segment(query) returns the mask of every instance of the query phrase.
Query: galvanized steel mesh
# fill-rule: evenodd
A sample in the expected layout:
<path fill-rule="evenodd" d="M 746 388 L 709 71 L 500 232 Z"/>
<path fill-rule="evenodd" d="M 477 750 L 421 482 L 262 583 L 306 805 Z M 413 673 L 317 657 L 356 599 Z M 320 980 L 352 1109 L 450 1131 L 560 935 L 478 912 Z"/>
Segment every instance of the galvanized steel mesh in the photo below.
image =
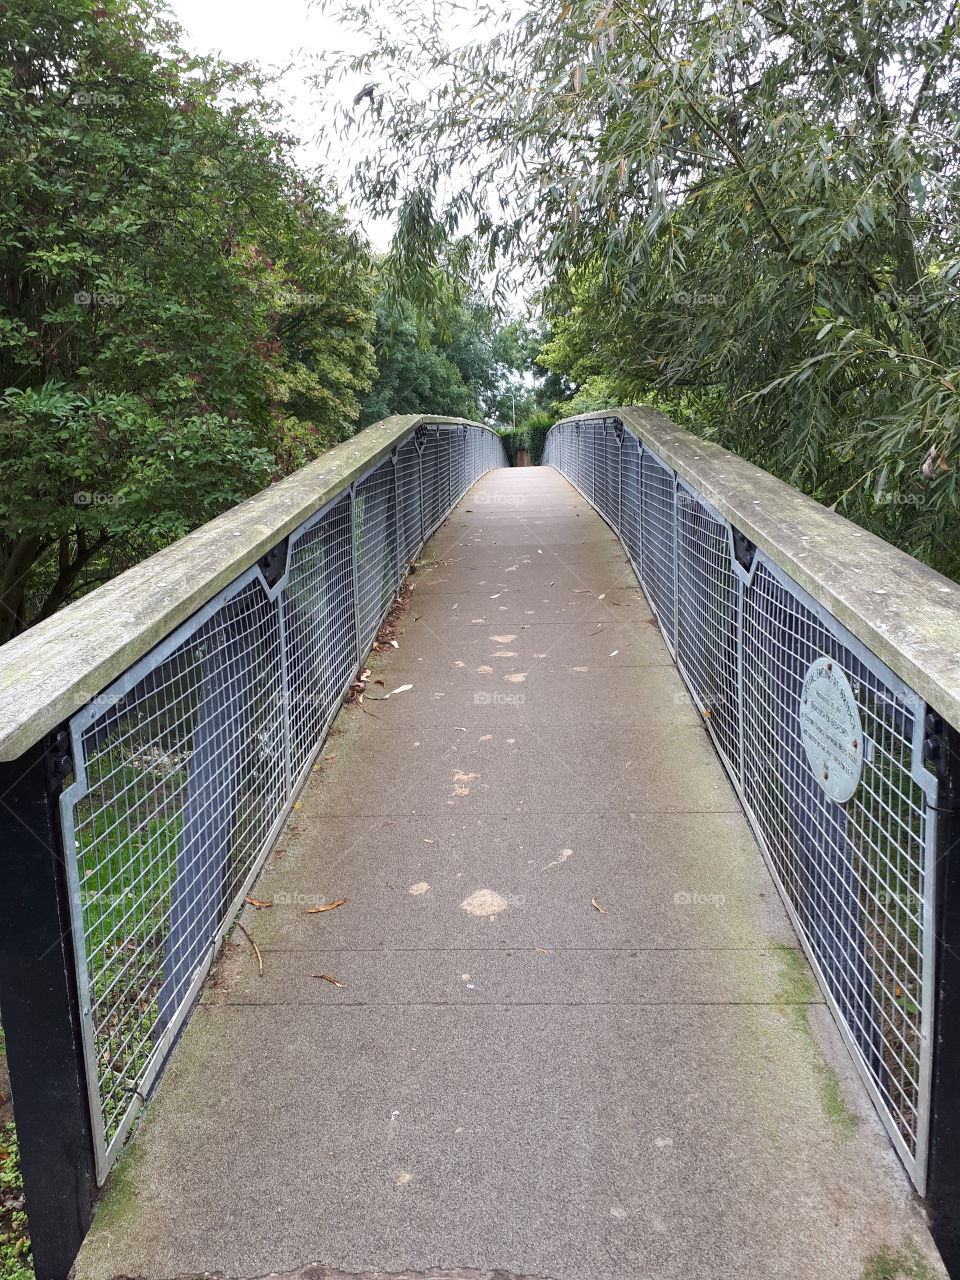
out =
<path fill-rule="evenodd" d="M 765 554 L 742 541 L 730 523 L 615 417 L 559 423 L 549 434 L 543 459 L 569 479 L 619 534 L 663 634 L 739 797 L 838 1025 L 895 1146 L 921 1193 L 925 1179 L 933 996 L 933 860 L 937 781 L 922 759 L 925 703 Z M 844 805 L 830 799 L 811 770 L 800 736 L 799 708 L 804 675 L 818 657 L 839 665 L 852 688 L 863 728 L 864 763 L 857 791 Z"/>
<path fill-rule="evenodd" d="M 481 474 L 506 462 L 499 438 L 487 430 L 461 424 L 423 425 L 333 502 L 310 518 L 258 566 L 249 569 L 70 721 L 75 777 L 61 799 L 91 1107 L 102 1180 L 186 1015 L 219 945 L 252 883 L 346 692 L 403 582 L 407 567 L 433 529 Z"/>

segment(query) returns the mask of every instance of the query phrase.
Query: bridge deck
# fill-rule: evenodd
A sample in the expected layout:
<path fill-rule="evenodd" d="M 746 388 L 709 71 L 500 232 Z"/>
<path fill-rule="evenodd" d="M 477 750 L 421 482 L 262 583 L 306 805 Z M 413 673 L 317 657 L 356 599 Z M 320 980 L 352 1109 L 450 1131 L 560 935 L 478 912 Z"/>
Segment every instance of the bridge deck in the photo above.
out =
<path fill-rule="evenodd" d="M 254 893 L 273 907 L 247 910 L 242 922 L 263 953 L 263 977 L 248 939 L 234 933 L 124 1160 L 78 1263 L 79 1280 L 217 1272 L 245 1278 L 321 1264 L 339 1274 L 551 1277 L 555 1280 L 801 1280 L 945 1275 L 904 1177 L 820 999 L 743 816 L 677 675 L 617 540 L 595 514 L 552 469 L 495 471 L 471 491 L 426 549 L 393 647 L 374 655 L 367 697 L 342 711 L 321 761 Z M 308 907 L 341 899 L 341 908 L 307 915 Z"/>

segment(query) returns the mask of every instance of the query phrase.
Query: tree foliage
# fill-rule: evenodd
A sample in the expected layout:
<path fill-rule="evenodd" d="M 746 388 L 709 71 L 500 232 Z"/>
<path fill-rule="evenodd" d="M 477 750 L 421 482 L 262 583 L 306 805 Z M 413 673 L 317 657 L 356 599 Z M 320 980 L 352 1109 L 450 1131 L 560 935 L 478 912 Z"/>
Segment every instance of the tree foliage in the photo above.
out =
<path fill-rule="evenodd" d="M 179 45 L 180 33 L 150 0 L 17 0 L 0 6 L 0 282 L 0 455 L 5 481 L 0 510 L 0 640 L 55 609 L 65 600 L 239 500 L 349 433 L 372 373 L 373 264 L 326 186 L 296 170 L 265 81 L 253 68 L 188 56 Z"/>
<path fill-rule="evenodd" d="M 471 230 L 488 263 L 496 257 L 544 284 L 544 308 L 555 334 L 542 359 L 601 397 L 655 403 L 956 576 L 960 571 L 956 470 L 960 449 L 960 340 L 956 282 L 960 267 L 960 58 L 956 4 L 885 0 L 838 6 L 823 0 L 569 0 L 505 15 L 489 39 L 454 45 L 439 27 L 388 2 L 389 19 L 367 4 L 345 8 L 379 37 L 361 64 L 378 80 L 379 96 L 358 127 L 367 139 L 359 186 L 378 207 L 401 210 L 406 259 L 425 263 L 440 234 L 456 238 Z"/>
<path fill-rule="evenodd" d="M 511 422 L 515 400 L 522 411 L 527 395 L 521 376 L 531 363 L 530 344 L 523 341 L 523 326 L 516 321 L 500 325 L 492 309 L 475 297 L 462 299 L 452 284 L 449 269 L 434 275 L 424 307 L 424 294 L 416 301 L 388 287 L 378 300 L 375 345 L 377 373 L 362 408 L 359 425 L 364 426 L 395 413 L 426 413 L 503 423 Z"/>

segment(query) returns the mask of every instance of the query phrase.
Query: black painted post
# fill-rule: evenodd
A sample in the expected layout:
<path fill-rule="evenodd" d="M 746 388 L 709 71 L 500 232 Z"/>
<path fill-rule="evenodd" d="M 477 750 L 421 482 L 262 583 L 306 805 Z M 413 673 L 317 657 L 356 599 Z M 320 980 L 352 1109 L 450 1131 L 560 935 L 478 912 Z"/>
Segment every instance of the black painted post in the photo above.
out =
<path fill-rule="evenodd" d="M 935 991 L 930 1128 L 926 1197 L 932 1233 L 951 1277 L 960 1277 L 960 733 L 933 713 L 927 715 L 927 758 L 937 771 L 938 781 L 936 860 Z"/>
<path fill-rule="evenodd" d="M 63 777 L 70 771 L 67 734 L 60 730 L 13 762 L 0 762 L 0 1009 L 5 1037 L 35 1268 L 38 1280 L 65 1280 L 91 1221 L 96 1187 L 93 1140 L 87 1094 L 79 1007 L 58 804 Z"/>

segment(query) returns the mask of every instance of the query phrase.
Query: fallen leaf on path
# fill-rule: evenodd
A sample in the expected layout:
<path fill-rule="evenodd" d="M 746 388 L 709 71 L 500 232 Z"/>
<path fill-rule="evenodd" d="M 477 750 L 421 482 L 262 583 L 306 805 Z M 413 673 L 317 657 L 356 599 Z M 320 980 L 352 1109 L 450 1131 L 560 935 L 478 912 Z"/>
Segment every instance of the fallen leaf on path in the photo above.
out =
<path fill-rule="evenodd" d="M 405 684 L 398 687 L 385 696 L 387 698 L 395 694 L 407 691 L 415 687 L 411 684 Z"/>
<path fill-rule="evenodd" d="M 610 657 L 616 656 L 619 652 L 619 650 L 615 650 L 611 652 Z"/>
<path fill-rule="evenodd" d="M 328 974 L 319 973 L 312 976 L 323 980 L 337 987 L 341 988 L 345 986 L 344 984 Z"/>
<path fill-rule="evenodd" d="M 244 902 L 258 909 L 270 908 L 273 904 L 272 901 L 263 901 L 257 900 L 251 897 L 245 897 Z"/>
<path fill-rule="evenodd" d="M 477 668 L 477 672 L 483 674 L 492 674 L 493 670 L 491 667 L 483 665 Z"/>
<path fill-rule="evenodd" d="M 460 903 L 461 908 L 472 915 L 482 917 L 489 917 L 497 914 L 507 908 L 509 904 L 503 897 L 494 891 L 487 889 L 479 889 Z"/>
<path fill-rule="evenodd" d="M 591 904 L 599 913 L 604 914 L 609 914 L 597 901 L 595 897 L 591 899 Z"/>
<path fill-rule="evenodd" d="M 543 869 L 544 870 L 554 867 L 558 867 L 570 857 L 573 853 L 572 849 L 567 848 L 562 850 L 561 850 L 559 858 L 548 863 Z"/>
<path fill-rule="evenodd" d="M 389 642 L 391 646 L 397 649 L 399 648 L 399 645 L 398 641 L 394 640 L 390 640 Z"/>
<path fill-rule="evenodd" d="M 244 927 L 239 921 L 235 925 L 244 935 L 248 940 L 256 956 L 258 964 L 260 977 L 262 977 L 264 972 L 264 967 L 263 958 L 259 948 L 254 940 Z"/>
<path fill-rule="evenodd" d="M 511 658 L 515 656 L 518 656 L 516 651 L 504 650 L 500 650 L 491 655 L 496 658 Z"/>
<path fill-rule="evenodd" d="M 436 842 L 436 840 L 434 839 L 428 839 L 424 838 L 422 843 L 428 844 L 432 844 Z"/>
<path fill-rule="evenodd" d="M 315 907 L 307 910 L 306 914 L 313 914 L 327 911 L 338 907 L 347 903 L 347 898 L 339 900 Z"/>
<path fill-rule="evenodd" d="M 517 683 L 525 681 L 527 677 L 527 673 L 515 673 L 504 676 L 504 679 L 510 682 Z"/>
<path fill-rule="evenodd" d="M 491 641 L 501 644 L 505 644 L 509 643 L 517 638 L 516 634 L 505 634 L 503 635 L 494 635 L 489 637 Z"/>
<path fill-rule="evenodd" d="M 458 770 L 454 776 L 454 781 L 462 783 L 471 781 L 477 779 L 480 775 L 477 773 L 464 773 Z"/>

